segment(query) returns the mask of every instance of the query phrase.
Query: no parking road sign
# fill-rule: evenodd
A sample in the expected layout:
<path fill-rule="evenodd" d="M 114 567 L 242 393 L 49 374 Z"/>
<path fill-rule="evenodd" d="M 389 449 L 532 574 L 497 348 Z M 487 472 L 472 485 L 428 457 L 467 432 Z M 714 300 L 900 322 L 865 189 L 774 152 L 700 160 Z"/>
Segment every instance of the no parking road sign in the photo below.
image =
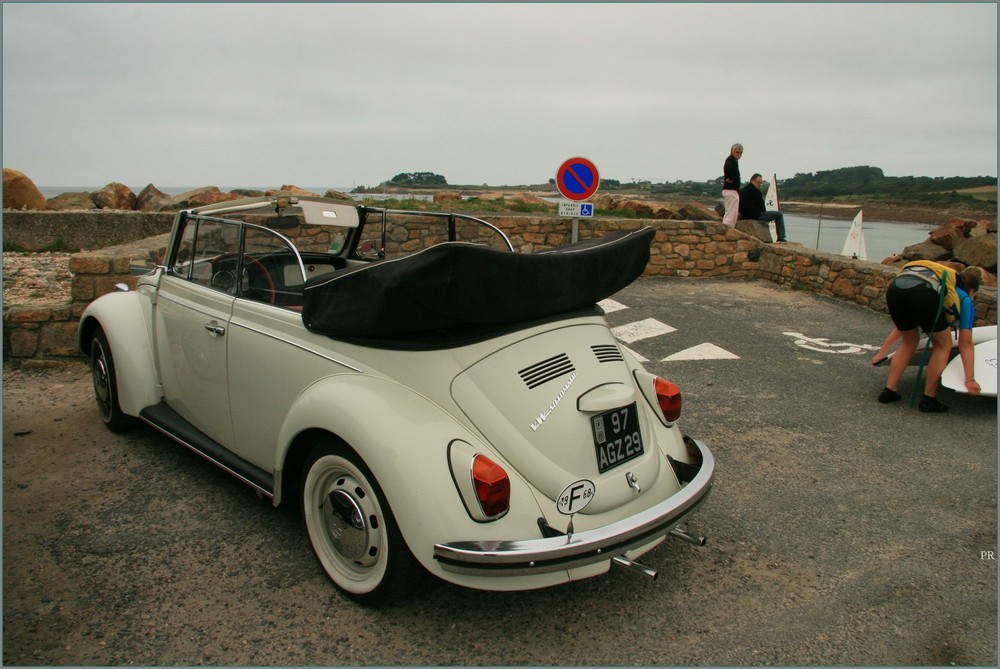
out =
<path fill-rule="evenodd" d="M 564 162 L 557 171 L 556 180 L 557 187 L 561 195 L 567 199 L 574 201 L 580 201 L 588 199 L 599 189 L 599 174 L 597 169 L 591 161 L 581 157 L 574 157 Z"/>

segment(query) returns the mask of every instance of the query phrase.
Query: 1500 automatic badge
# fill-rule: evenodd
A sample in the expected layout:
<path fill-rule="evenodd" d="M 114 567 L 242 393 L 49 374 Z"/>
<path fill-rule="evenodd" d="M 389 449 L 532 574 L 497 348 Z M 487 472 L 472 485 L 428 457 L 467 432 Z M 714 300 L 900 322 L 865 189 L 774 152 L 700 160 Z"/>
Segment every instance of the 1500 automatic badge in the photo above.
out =
<path fill-rule="evenodd" d="M 531 423 L 531 429 L 536 432 L 548 417 L 565 397 L 569 389 L 578 375 L 574 372 L 570 376 L 565 384 L 549 405 L 547 409 L 538 415 Z"/>

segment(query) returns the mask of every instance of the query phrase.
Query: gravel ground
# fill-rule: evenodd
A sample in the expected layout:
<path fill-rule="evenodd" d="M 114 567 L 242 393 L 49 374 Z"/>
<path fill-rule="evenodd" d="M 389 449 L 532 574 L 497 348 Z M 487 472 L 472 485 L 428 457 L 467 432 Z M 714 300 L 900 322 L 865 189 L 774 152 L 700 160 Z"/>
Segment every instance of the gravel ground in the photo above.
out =
<path fill-rule="evenodd" d="M 338 594 L 313 557 L 295 505 L 277 509 L 223 472 L 148 428 L 112 435 L 98 419 L 85 363 L 42 372 L 3 369 L 3 663 L 7 665 L 405 665 L 644 665 L 997 666 L 997 429 L 995 400 L 947 393 L 950 415 L 924 415 L 900 402 L 886 407 L 875 402 L 886 372 L 867 364 L 870 351 L 842 354 L 804 349 L 789 332 L 877 346 L 889 326 L 887 317 L 835 300 L 761 284 L 718 281 L 640 280 L 615 297 L 629 308 L 608 315 L 612 327 L 652 317 L 677 327 L 678 331 L 629 346 L 651 360 L 648 368 L 680 384 L 685 396 L 684 428 L 710 445 L 718 461 L 716 489 L 688 527 L 709 537 L 704 547 L 669 540 L 642 559 L 661 574 L 655 583 L 619 570 L 568 586 L 524 593 L 480 593 L 429 580 L 412 598 L 384 610 L 362 609 Z M 740 358 L 664 362 L 667 356 L 708 341 Z"/>

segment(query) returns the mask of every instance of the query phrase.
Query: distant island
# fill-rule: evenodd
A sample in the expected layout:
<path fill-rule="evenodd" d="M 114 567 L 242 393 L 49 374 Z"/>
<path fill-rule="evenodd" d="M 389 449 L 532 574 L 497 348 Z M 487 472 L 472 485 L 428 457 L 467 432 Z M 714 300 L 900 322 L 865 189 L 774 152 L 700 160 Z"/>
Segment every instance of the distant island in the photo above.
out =
<path fill-rule="evenodd" d="M 780 181 L 781 191 L 786 198 L 827 198 L 864 196 L 898 196 L 952 194 L 976 198 L 975 192 L 979 191 L 996 193 L 997 179 L 991 176 L 965 177 L 919 177 L 913 176 L 887 177 L 881 168 L 868 166 L 856 166 L 809 173 L 800 173 Z M 636 180 L 628 182 L 605 178 L 601 179 L 601 190 L 647 191 L 651 194 L 716 197 L 722 186 L 722 175 L 709 181 L 677 181 L 660 183 Z M 371 188 L 360 186 L 355 188 L 356 193 L 382 189 L 388 187 L 414 189 L 483 188 L 498 188 L 485 184 L 478 186 L 449 184 L 445 176 L 431 172 L 403 172 Z M 550 178 L 546 184 L 507 186 L 501 188 L 533 189 L 554 188 L 555 180 Z"/>

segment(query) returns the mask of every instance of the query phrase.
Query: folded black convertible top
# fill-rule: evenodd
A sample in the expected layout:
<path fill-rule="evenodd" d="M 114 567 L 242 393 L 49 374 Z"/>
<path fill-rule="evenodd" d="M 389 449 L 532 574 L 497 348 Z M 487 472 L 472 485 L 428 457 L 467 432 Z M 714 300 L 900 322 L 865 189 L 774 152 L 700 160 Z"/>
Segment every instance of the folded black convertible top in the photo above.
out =
<path fill-rule="evenodd" d="M 460 242 L 446 242 L 405 257 L 344 270 L 309 280 L 304 287 L 303 323 L 309 330 L 340 339 L 403 339 L 531 321 L 584 309 L 621 290 L 642 274 L 649 259 L 651 243 L 656 230 L 649 227 L 634 231 L 623 231 L 544 252 L 523 254 Z"/>

